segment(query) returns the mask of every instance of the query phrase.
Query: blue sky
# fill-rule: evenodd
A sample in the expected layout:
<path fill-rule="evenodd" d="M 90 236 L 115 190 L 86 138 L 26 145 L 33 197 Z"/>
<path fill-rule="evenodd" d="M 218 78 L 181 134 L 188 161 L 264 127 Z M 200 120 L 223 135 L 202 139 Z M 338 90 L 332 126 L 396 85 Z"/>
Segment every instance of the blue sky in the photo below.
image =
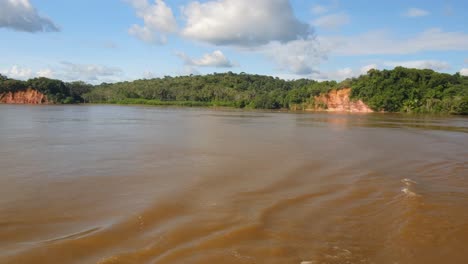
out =
<path fill-rule="evenodd" d="M 421 1 L 402 0 L 371 2 L 362 0 L 254 0 L 170 0 L 0 0 L 0 73 L 15 78 L 24 79 L 40 76 L 63 79 L 67 81 L 82 80 L 93 83 L 108 82 L 156 77 L 232 71 L 271 75 L 287 79 L 308 78 L 319 80 L 339 80 L 360 75 L 370 68 L 392 68 L 399 65 L 414 68 L 429 68 L 443 72 L 468 74 L 468 1 L 461 0 Z"/>

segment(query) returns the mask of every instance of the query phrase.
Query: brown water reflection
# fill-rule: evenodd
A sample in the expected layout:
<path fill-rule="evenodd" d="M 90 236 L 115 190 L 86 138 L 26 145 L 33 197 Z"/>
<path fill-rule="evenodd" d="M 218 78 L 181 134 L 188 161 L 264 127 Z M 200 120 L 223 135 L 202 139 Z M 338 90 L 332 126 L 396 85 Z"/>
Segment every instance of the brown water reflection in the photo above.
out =
<path fill-rule="evenodd" d="M 390 263 L 465 263 L 468 255 L 465 249 L 468 244 L 468 120 L 464 117 L 424 116 L 375 114 L 360 115 L 317 113 L 290 113 L 223 111 L 204 109 L 97 106 L 0 106 L 0 263 Z"/>

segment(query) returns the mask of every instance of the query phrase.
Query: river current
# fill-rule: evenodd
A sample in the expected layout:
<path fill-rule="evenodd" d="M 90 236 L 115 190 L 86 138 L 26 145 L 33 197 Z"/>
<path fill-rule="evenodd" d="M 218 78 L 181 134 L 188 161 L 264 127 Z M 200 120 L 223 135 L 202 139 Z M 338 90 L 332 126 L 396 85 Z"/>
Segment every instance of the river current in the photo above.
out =
<path fill-rule="evenodd" d="M 0 105 L 0 263 L 255 263 L 325 264 L 362 263 L 391 264 L 468 263 L 468 118 L 459 116 L 441 116 L 382 114 L 297 113 L 125 106 L 22 106 Z"/>

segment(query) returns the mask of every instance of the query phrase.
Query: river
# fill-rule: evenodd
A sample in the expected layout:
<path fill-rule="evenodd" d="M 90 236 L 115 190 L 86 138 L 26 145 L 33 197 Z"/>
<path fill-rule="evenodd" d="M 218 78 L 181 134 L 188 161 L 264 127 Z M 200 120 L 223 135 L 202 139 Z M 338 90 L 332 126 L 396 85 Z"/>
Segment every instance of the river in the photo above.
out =
<path fill-rule="evenodd" d="M 442 116 L 383 114 L 289 113 L 254 111 L 90 105 L 78 106 L 24 106 L 0 105 L 0 263 L 247 263 L 335 264 L 352 263 L 401 264 L 466 263 L 468 258 L 468 118 L 459 116 Z"/>

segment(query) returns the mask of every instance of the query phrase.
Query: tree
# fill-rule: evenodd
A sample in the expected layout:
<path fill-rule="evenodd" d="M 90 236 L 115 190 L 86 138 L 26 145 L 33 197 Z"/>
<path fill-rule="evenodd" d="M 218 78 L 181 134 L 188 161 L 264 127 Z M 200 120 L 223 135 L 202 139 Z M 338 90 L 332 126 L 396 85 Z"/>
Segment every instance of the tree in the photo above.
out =
<path fill-rule="evenodd" d="M 93 86 L 84 82 L 80 81 L 75 81 L 77 82 L 66 83 L 65 85 L 68 90 L 69 98 L 66 103 L 70 102 L 75 103 L 73 102 L 81 103 L 85 102 L 85 101 L 82 96 L 82 95 L 91 91 L 93 87 Z"/>
<path fill-rule="evenodd" d="M 364 75 L 352 81 L 352 97 L 361 99 L 369 105 L 373 109 L 378 111 L 382 110 L 392 112 L 422 112 L 431 113 L 438 112 L 464 114 L 464 103 L 468 95 L 468 83 L 458 74 L 453 75 L 442 73 L 438 73 L 432 70 L 407 69 L 402 67 L 397 67 L 392 70 L 370 70 L 367 75 Z"/>
<path fill-rule="evenodd" d="M 270 109 L 287 108 L 306 108 L 312 105 L 315 97 L 334 89 L 352 88 L 351 98 L 362 100 L 373 109 L 378 111 L 382 110 L 391 112 L 444 113 L 465 114 L 468 100 L 468 77 L 455 74 L 438 73 L 432 70 L 407 69 L 402 67 L 398 67 L 392 70 L 382 70 L 372 69 L 360 77 L 346 80 L 342 82 L 330 81 L 319 82 L 307 79 L 301 79 L 288 81 L 273 77 L 243 73 L 237 74 L 232 72 L 201 75 L 156 78 L 115 83 L 103 83 L 95 86 L 82 82 L 63 83 L 62 81 L 45 78 L 35 78 L 25 82 L 9 79 L 5 76 L 0 76 L 0 93 L 23 90 L 30 88 L 36 89 L 48 96 L 49 100 L 59 103 L 78 103 L 82 102 L 97 103 L 146 103 L 155 105 L 170 104 L 207 106 L 211 105 L 244 107 Z"/>

